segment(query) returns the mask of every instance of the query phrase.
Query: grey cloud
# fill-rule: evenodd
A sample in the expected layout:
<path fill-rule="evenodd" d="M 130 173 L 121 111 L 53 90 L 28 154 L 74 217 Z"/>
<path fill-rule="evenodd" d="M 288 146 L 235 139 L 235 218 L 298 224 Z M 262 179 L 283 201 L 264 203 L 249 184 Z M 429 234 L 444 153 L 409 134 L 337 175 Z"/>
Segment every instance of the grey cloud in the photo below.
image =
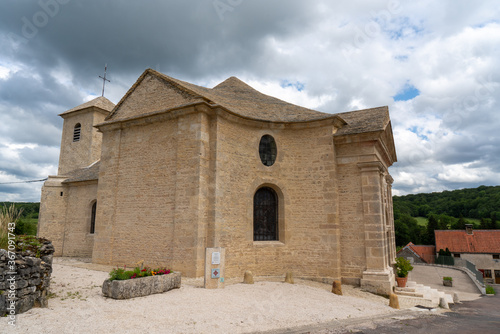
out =
<path fill-rule="evenodd" d="M 100 95 L 102 82 L 98 78 L 107 62 L 109 83 L 105 95 L 116 103 L 146 68 L 151 67 L 174 77 L 196 83 L 213 82 L 235 74 L 247 80 L 280 82 L 284 80 L 299 80 L 304 83 L 310 97 L 329 95 L 331 99 L 316 109 L 332 113 L 353 110 L 356 106 L 371 107 L 388 105 L 392 113 L 396 112 L 391 96 L 407 80 L 411 79 L 424 93 L 412 101 L 413 110 L 408 117 L 431 115 L 443 120 L 440 132 L 460 132 L 459 138 L 449 142 L 433 142 L 427 152 L 407 152 L 407 148 L 399 146 L 401 161 L 392 168 L 393 174 L 412 170 L 419 160 L 443 165 L 476 161 L 499 173 L 500 160 L 497 109 L 500 96 L 500 66 L 495 64 L 499 51 L 488 37 L 460 53 L 441 56 L 439 64 L 429 74 L 422 71 L 431 65 L 427 59 L 415 58 L 415 50 L 431 45 L 434 39 L 443 39 L 498 16 L 498 6 L 493 2 L 486 1 L 479 4 L 463 1 L 448 1 L 423 6 L 418 3 L 402 3 L 400 13 L 387 23 L 390 31 L 400 31 L 404 21 L 423 29 L 423 35 L 413 34 L 392 41 L 385 32 L 368 38 L 366 44 L 355 48 L 353 53 L 346 56 L 342 45 L 352 45 L 358 28 L 362 29 L 389 5 L 383 0 L 360 3 L 337 1 L 266 1 L 262 0 L 222 1 L 232 7 L 220 16 L 211 0 L 181 1 L 152 0 L 145 2 L 98 0 L 67 0 L 67 4 L 59 5 L 57 14 L 47 16 L 47 21 L 23 44 L 12 43 L 12 34 L 23 37 L 23 26 L 42 10 L 38 1 L 5 0 L 0 3 L 0 67 L 20 66 L 19 71 L 0 81 L 0 142 L 22 144 L 37 143 L 38 149 L 18 149 L 19 157 L 9 160 L 0 154 L 0 171 L 14 178 L 26 179 L 39 176 L 42 170 L 56 168 L 62 121 L 58 114 L 83 102 L 87 95 Z M 455 74 L 463 59 L 470 60 L 472 55 L 486 64 L 481 70 L 470 74 L 470 82 L 474 83 L 489 70 L 494 91 L 479 101 L 475 110 L 464 107 L 464 98 L 475 95 L 474 86 L 448 88 L 439 93 L 425 92 L 425 81 Z M 13 196 L 35 200 L 39 197 L 39 184 L 0 188 L 0 197 Z M 465 185 L 438 180 L 435 173 L 429 172 L 427 189 L 446 189 Z M 407 117 L 393 113 L 393 128 L 398 129 Z M 401 192 L 412 192 L 422 185 L 400 186 L 396 180 L 395 185 Z M 60 69 L 67 70 L 68 77 L 62 82 L 52 75 Z M 398 61 L 395 56 L 403 54 L 409 56 L 405 62 Z M 60 0 L 44 0 L 44 4 Z"/>

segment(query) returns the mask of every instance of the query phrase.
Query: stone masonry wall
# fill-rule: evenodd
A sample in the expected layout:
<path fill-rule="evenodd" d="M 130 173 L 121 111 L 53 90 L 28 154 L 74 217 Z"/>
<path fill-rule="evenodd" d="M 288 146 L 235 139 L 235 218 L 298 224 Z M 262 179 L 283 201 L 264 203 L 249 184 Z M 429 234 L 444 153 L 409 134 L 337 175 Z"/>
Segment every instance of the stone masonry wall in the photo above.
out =
<path fill-rule="evenodd" d="M 178 266 L 172 264 L 175 239 L 192 246 L 193 241 L 175 233 L 175 196 L 193 195 L 188 189 L 179 188 L 186 194 L 176 193 L 176 176 L 183 178 L 188 185 L 195 182 L 189 175 L 176 174 L 178 131 L 181 135 L 184 129 L 178 129 L 176 120 L 169 122 L 159 122 L 103 132 L 103 149 L 101 159 L 101 169 L 98 188 L 96 223 L 96 230 L 94 235 L 93 262 L 117 265 L 132 265 L 141 260 L 146 260 L 153 266 L 168 266 L 180 270 Z M 193 166 L 191 162 L 186 162 L 187 166 Z"/>
<path fill-rule="evenodd" d="M 82 111 L 78 111 L 64 116 L 65 120 L 64 122 L 61 143 L 61 149 L 60 153 L 58 175 L 63 175 L 78 168 L 84 167 L 88 166 L 99 159 L 101 152 L 102 134 L 97 131 L 93 126 L 104 121 L 105 114 L 95 110 L 93 107 Z M 79 141 L 73 142 L 73 137 L 74 127 L 77 123 L 81 123 L 81 136 Z"/>
<path fill-rule="evenodd" d="M 97 181 L 90 181 L 88 182 L 79 182 L 67 187 L 66 195 L 67 199 L 66 218 L 64 223 L 66 232 L 63 233 L 64 239 L 61 248 L 61 256 L 88 257 L 92 257 L 93 242 L 94 234 L 90 233 L 92 205 L 96 201 L 97 195 Z"/>
<path fill-rule="evenodd" d="M 283 275 L 288 271 L 293 271 L 296 277 L 334 279 L 340 279 L 339 228 L 338 224 L 335 155 L 332 135 L 333 125 L 305 126 L 298 129 L 281 125 L 277 126 L 253 125 L 219 117 L 217 123 L 215 181 L 215 225 L 217 242 L 214 247 L 226 247 L 226 277 L 242 276 L 246 269 L 257 275 L 270 276 Z M 253 198 L 256 191 L 263 186 L 272 187 L 278 195 L 279 217 L 279 237 L 277 241 L 253 241 Z M 273 166 L 264 166 L 259 157 L 259 143 L 263 135 L 270 135 L 275 139 L 277 147 L 277 159 Z M 207 239 L 211 240 L 210 234 Z"/>
<path fill-rule="evenodd" d="M 50 176 L 42 187 L 37 236 L 50 239 L 55 249 L 54 256 L 62 256 L 63 245 L 65 234 L 65 225 L 67 209 L 68 193 L 69 188 L 61 183 L 65 180 L 65 177 Z"/>
<path fill-rule="evenodd" d="M 9 254 L 6 250 L 0 249 L 0 316 L 12 313 L 9 294 L 13 287 L 15 291 L 15 314 L 23 313 L 34 307 L 47 307 L 50 282 L 50 276 L 52 272 L 52 261 L 54 249 L 50 241 L 44 239 L 43 244 L 39 250 L 40 257 L 36 257 L 32 252 L 28 251 L 15 253 L 15 257 L 16 275 L 7 274 L 11 271 L 8 264 L 9 260 L 8 256 Z M 13 284 L 10 278 L 14 277 Z"/>

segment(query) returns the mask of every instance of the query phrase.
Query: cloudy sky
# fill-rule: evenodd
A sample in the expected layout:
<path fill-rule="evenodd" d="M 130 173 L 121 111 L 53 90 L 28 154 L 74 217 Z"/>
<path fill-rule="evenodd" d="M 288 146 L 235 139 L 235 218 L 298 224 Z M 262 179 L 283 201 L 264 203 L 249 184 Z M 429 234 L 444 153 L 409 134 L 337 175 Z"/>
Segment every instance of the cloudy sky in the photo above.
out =
<path fill-rule="evenodd" d="M 427 192 L 500 184 L 500 7 L 497 1 L 445 1 L 217 0 L 173 1 L 169 0 L 130 1 L 120 0 L 1 0 L 0 6 L 0 201 L 39 201 L 41 183 L 11 183 L 41 179 L 56 174 L 61 136 L 62 119 L 56 115 L 100 95 L 103 83 L 99 79 L 107 62 L 109 82 L 104 95 L 116 104 L 146 68 L 152 68 L 174 77 L 210 88 L 231 75 L 236 76 L 262 92 L 296 104 L 330 113 L 389 105 L 399 161 L 391 169 L 395 194 Z"/>

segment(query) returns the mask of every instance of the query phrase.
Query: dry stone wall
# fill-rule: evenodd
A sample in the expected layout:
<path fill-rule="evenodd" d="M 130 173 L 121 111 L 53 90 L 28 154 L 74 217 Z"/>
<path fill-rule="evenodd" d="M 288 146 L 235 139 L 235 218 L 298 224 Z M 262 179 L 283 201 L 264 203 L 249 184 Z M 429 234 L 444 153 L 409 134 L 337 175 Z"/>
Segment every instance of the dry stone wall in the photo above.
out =
<path fill-rule="evenodd" d="M 47 307 L 50 282 L 50 276 L 52 272 L 52 261 L 54 249 L 50 241 L 44 240 L 39 250 L 39 257 L 31 251 L 8 253 L 5 249 L 0 249 L 0 316 L 4 316 L 10 314 L 17 314 L 25 312 L 34 307 Z M 10 274 L 9 261 L 10 254 L 15 254 L 15 274 Z M 15 312 L 12 308 L 11 300 L 15 301 Z M 15 290 L 15 298 L 11 299 L 11 294 Z"/>

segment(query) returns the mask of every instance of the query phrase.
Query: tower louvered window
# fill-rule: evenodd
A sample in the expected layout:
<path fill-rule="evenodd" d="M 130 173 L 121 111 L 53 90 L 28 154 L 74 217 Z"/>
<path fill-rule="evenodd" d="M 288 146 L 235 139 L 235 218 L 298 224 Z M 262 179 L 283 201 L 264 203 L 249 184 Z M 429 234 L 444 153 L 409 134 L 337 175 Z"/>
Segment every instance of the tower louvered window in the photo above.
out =
<path fill-rule="evenodd" d="M 80 140 L 81 136 L 81 124 L 79 123 L 77 123 L 74 128 L 73 138 L 73 142 L 76 142 Z"/>

